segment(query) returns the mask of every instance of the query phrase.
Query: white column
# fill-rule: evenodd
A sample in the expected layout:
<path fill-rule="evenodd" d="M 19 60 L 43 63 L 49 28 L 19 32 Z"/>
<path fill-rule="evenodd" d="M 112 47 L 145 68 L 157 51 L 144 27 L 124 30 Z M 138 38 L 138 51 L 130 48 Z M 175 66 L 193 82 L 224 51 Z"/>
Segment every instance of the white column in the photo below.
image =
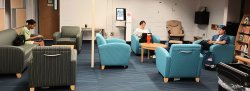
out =
<path fill-rule="evenodd" d="M 228 5 L 229 7 L 228 3 L 229 5 L 229 0 L 225 0 L 224 12 L 223 21 L 223 25 L 226 25 L 227 21 L 228 13 Z"/>
<path fill-rule="evenodd" d="M 91 54 L 91 68 L 94 68 L 94 47 L 95 33 L 94 35 L 95 31 L 95 15 L 96 17 L 95 10 L 95 0 L 92 0 L 92 26 L 93 24 L 92 29 L 92 41 Z"/>

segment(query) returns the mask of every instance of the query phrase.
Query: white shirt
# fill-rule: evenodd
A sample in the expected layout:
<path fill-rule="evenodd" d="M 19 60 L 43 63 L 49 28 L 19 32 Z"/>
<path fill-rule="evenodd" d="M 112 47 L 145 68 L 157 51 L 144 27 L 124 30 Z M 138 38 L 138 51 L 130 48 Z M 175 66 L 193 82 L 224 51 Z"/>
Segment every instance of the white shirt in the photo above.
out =
<path fill-rule="evenodd" d="M 137 28 L 134 32 L 133 34 L 137 36 L 138 36 L 139 40 L 141 37 L 143 32 L 144 33 L 150 33 L 148 29 L 147 28 L 141 29 L 142 28 Z"/>
<path fill-rule="evenodd" d="M 216 41 L 220 41 L 220 38 L 224 35 L 219 35 L 219 36 L 216 40 Z"/>

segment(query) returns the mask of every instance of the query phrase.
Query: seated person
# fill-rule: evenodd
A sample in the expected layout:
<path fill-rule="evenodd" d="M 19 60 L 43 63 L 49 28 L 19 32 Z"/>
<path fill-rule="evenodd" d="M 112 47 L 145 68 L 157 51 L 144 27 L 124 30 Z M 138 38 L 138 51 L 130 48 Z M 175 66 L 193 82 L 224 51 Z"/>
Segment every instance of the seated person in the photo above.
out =
<path fill-rule="evenodd" d="M 25 44 L 37 44 L 41 46 L 44 46 L 43 36 L 39 35 L 37 35 L 31 34 L 31 30 L 33 30 L 36 26 L 36 21 L 32 19 L 26 21 L 27 25 L 24 26 L 21 30 L 20 35 L 24 35 L 26 40 Z"/>
<path fill-rule="evenodd" d="M 213 61 L 211 56 L 211 52 L 208 51 L 211 45 L 215 44 L 219 44 L 224 45 L 229 43 L 230 42 L 230 38 L 225 34 L 226 28 L 225 26 L 223 27 L 219 30 L 218 34 L 214 35 L 211 40 L 204 40 L 200 42 L 201 48 L 202 48 L 202 52 L 204 52 L 204 60 L 205 60 L 203 64 L 204 64 L 205 68 L 206 69 L 215 68 L 215 65 L 211 65 L 211 64 Z"/>
<path fill-rule="evenodd" d="M 139 28 L 136 29 L 133 34 L 137 36 L 139 38 L 139 42 L 142 43 L 147 41 L 144 41 L 140 38 L 142 38 L 142 34 L 145 33 L 150 33 L 148 29 L 146 27 L 145 29 L 146 23 L 145 21 L 141 21 L 139 24 Z M 151 34 L 151 38 L 152 40 L 152 36 Z"/>
<path fill-rule="evenodd" d="M 150 33 L 149 31 L 150 30 L 145 27 L 146 26 L 146 22 L 144 21 L 140 21 L 139 26 L 140 27 L 136 29 L 133 34 L 137 36 L 139 38 L 139 42 L 142 43 L 148 42 L 144 40 L 146 39 L 142 39 L 142 37 L 146 38 L 148 37 L 143 36 L 143 34 L 148 33 Z M 153 55 L 150 57 L 155 58 L 155 52 L 152 50 L 150 50 L 150 54 Z M 151 41 L 152 42 L 153 42 L 153 38 L 151 33 Z"/>
<path fill-rule="evenodd" d="M 209 50 L 210 46 L 214 44 L 220 44 L 225 45 L 223 44 L 228 44 L 230 41 L 229 37 L 225 34 L 226 32 L 226 26 L 222 27 L 218 32 L 218 34 L 214 35 L 211 40 L 204 40 L 200 42 L 200 44 L 202 48 L 202 50 Z"/>

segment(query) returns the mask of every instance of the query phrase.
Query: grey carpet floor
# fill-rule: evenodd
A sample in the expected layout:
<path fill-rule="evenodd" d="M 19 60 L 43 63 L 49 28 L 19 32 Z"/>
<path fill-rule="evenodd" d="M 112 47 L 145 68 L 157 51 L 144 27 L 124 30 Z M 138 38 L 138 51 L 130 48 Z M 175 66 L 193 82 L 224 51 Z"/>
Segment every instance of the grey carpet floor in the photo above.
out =
<path fill-rule="evenodd" d="M 187 78 L 176 80 L 170 79 L 169 83 L 165 84 L 163 83 L 163 79 L 161 75 L 157 71 L 155 63 L 155 59 L 151 59 L 149 60 L 145 58 L 144 63 L 140 63 L 140 56 L 137 56 L 132 53 L 128 68 L 124 69 L 123 67 L 108 67 L 104 70 L 100 70 L 100 64 L 98 51 L 96 46 L 95 49 L 95 68 L 90 68 L 91 50 L 91 44 L 83 44 L 83 48 L 81 52 L 78 56 L 77 68 L 76 87 L 76 91 L 217 91 L 218 86 L 217 85 L 217 72 L 213 71 L 202 70 L 201 77 L 201 82 L 197 84 L 193 78 Z M 0 91 L 29 91 L 28 82 L 28 71 L 26 70 L 23 75 L 22 79 L 16 79 L 14 74 L 0 75 Z M 61 87 L 40 88 L 36 88 L 36 91 L 69 91 L 69 86 L 63 86 Z"/>

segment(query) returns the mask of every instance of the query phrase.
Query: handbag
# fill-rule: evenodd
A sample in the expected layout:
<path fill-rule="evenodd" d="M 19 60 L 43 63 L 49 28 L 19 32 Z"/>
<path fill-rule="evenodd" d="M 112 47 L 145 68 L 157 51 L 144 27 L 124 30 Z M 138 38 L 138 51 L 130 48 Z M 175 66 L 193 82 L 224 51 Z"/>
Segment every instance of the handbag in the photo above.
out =
<path fill-rule="evenodd" d="M 18 36 L 14 39 L 13 44 L 15 46 L 19 46 L 24 45 L 26 40 L 25 41 L 25 36 L 23 35 L 16 35 Z"/>

